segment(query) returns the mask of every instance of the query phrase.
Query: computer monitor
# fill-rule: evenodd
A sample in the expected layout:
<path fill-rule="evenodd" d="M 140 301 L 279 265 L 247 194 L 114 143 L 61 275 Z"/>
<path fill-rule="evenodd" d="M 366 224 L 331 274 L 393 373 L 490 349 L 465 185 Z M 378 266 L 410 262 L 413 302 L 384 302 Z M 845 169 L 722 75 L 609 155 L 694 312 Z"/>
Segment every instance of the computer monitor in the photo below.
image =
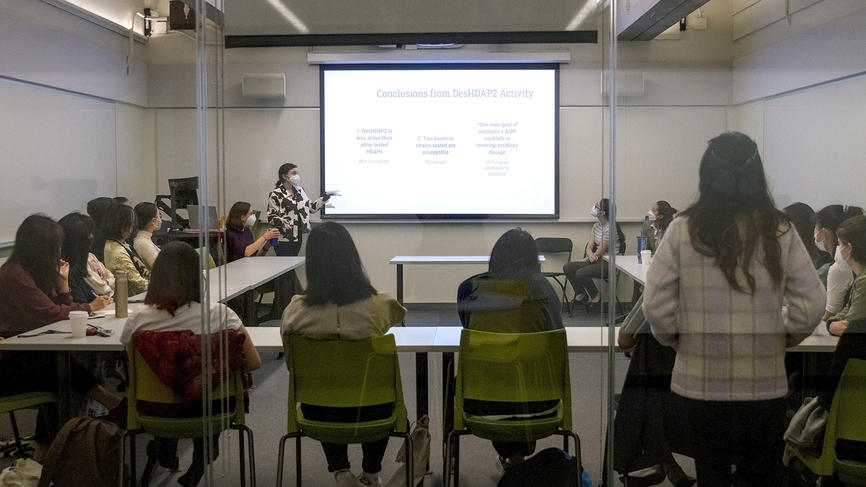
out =
<path fill-rule="evenodd" d="M 170 196 L 173 201 L 173 209 L 182 209 L 191 204 L 198 205 L 198 177 L 168 179 L 169 184 Z"/>

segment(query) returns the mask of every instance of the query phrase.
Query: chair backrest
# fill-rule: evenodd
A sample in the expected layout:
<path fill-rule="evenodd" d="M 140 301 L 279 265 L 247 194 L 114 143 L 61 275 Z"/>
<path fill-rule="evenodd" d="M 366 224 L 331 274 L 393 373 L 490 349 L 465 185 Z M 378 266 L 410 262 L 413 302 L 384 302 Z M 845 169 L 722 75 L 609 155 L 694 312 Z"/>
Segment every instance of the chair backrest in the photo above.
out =
<path fill-rule="evenodd" d="M 138 417 L 137 402 L 141 400 L 153 403 L 172 404 L 183 404 L 184 400 L 182 396 L 163 383 L 131 343 L 127 348 L 127 353 L 129 360 L 129 385 L 127 394 L 128 406 L 128 429 L 136 429 L 139 422 Z M 236 371 L 229 374 L 228 381 L 224 381 L 212 389 L 210 397 L 214 400 L 222 400 L 234 395 L 236 405 L 243 405 L 243 388 L 240 373 Z M 244 414 L 243 407 L 236 407 L 236 422 L 242 422 Z"/>
<path fill-rule="evenodd" d="M 864 404 L 866 404 L 866 360 L 856 359 L 849 359 L 840 380 L 836 391 L 831 409 L 831 416 L 833 415 L 832 409 L 835 409 L 835 440 L 842 439 L 866 442 L 866 414 L 864 414 Z M 831 426 L 828 419 L 828 432 Z"/>
<path fill-rule="evenodd" d="M 473 291 L 469 298 L 460 303 L 461 310 L 467 312 L 469 316 L 467 327 L 476 330 L 505 333 L 520 333 L 544 331 L 549 330 L 551 319 L 547 305 L 548 296 L 533 296 L 526 281 L 510 279 L 480 279 L 473 280 Z"/>
<path fill-rule="evenodd" d="M 535 239 L 537 251 L 542 254 L 567 252 L 570 258 L 573 247 L 573 243 L 571 239 L 567 238 L 553 237 L 539 237 Z"/>
<path fill-rule="evenodd" d="M 216 267 L 215 261 L 212 255 L 208 252 L 206 247 L 201 247 L 196 249 L 200 256 L 201 260 L 207 259 L 209 269 L 212 269 Z"/>
<path fill-rule="evenodd" d="M 566 331 L 562 329 L 535 333 L 495 333 L 464 329 L 461 334 L 455 398 L 455 420 L 462 415 L 463 399 L 470 399 L 500 402 L 519 402 L 560 400 L 563 414 L 563 429 L 571 429 L 571 403 Z"/>
<path fill-rule="evenodd" d="M 334 407 L 358 407 L 395 402 L 395 411 L 405 421 L 406 412 L 403 397 L 399 365 L 394 336 L 388 335 L 353 341 L 345 340 L 318 340 L 294 335 L 284 338 L 285 355 L 289 372 L 289 431 L 296 431 L 296 408 L 298 403 Z"/>

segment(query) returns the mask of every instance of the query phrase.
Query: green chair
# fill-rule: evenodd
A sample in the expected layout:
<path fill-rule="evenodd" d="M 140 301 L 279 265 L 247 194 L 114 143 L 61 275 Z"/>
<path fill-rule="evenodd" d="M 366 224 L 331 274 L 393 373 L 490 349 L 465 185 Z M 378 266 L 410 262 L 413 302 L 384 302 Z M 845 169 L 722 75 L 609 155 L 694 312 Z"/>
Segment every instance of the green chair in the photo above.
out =
<path fill-rule="evenodd" d="M 461 336 L 454 403 L 454 429 L 447 434 L 444 464 L 445 487 L 450 486 L 452 473 L 455 485 L 459 484 L 459 436 L 469 434 L 493 441 L 534 441 L 555 434 L 563 435 L 564 450 L 568 451 L 568 437 L 573 437 L 579 466 L 581 461 L 579 437 L 571 431 L 571 398 L 566 333 L 564 329 L 532 333 L 498 333 L 464 329 Z M 522 402 L 560 400 L 555 414 L 551 417 L 510 420 L 491 419 L 466 413 L 463 406 L 465 399 L 501 402 Z M 577 481 L 580 486 L 580 468 Z"/>
<path fill-rule="evenodd" d="M 835 449 L 837 440 L 842 439 L 866 442 L 866 415 L 864 415 L 864 404 L 866 404 L 866 360 L 849 359 L 835 392 L 825 431 L 823 445 L 820 455 L 788 445 L 788 451 L 814 473 L 820 476 L 830 476 L 836 473 L 841 481 L 849 485 L 866 485 L 866 463 L 837 458 Z"/>
<path fill-rule="evenodd" d="M 208 267 L 210 270 L 216 267 L 215 261 L 212 255 L 207 252 L 207 247 L 201 247 L 196 249 L 200 256 L 203 260 L 207 257 Z"/>
<path fill-rule="evenodd" d="M 245 424 L 244 391 L 240 372 L 235 372 L 230 375 L 228 381 L 224 381 L 211 392 L 211 397 L 215 400 L 234 400 L 234 409 L 204 417 L 174 417 L 152 416 L 139 413 L 137 406 L 139 400 L 155 403 L 177 404 L 184 401 L 179 395 L 163 383 L 134 348 L 129 345 L 128 352 L 130 367 L 129 376 L 127 430 L 130 441 L 130 485 L 136 485 L 136 461 L 135 434 L 144 433 L 159 437 L 172 439 L 193 438 L 203 438 L 228 429 L 236 429 L 242 432 L 239 436 L 240 474 L 240 486 L 246 486 L 246 480 L 244 454 L 244 432 L 246 434 L 249 451 L 250 486 L 256 487 L 254 444 L 252 431 Z"/>
<path fill-rule="evenodd" d="M 296 438 L 296 485 L 301 486 L 301 437 L 306 436 L 319 441 L 340 444 L 364 443 L 378 440 L 388 436 L 404 437 L 407 452 L 406 485 L 412 485 L 413 472 L 412 443 L 408 431 L 407 413 L 405 408 L 394 335 L 384 336 L 355 341 L 341 340 L 317 340 L 298 336 L 284 337 L 284 350 L 289 373 L 287 432 L 280 440 L 279 447 L 277 481 L 278 487 L 282 485 L 285 444 L 288 438 Z M 354 408 L 394 402 L 395 406 L 390 418 L 361 422 L 328 422 L 312 420 L 304 417 L 300 404 L 330 407 Z"/>
<path fill-rule="evenodd" d="M 57 402 L 57 396 L 53 393 L 41 391 L 35 391 L 2 397 L 0 397 L 0 414 L 8 413 L 10 418 L 12 428 L 15 441 L 14 446 L 17 453 L 17 457 L 22 458 L 26 456 L 31 448 L 23 444 L 18 428 L 14 412 L 20 410 L 37 408 L 43 405 Z"/>

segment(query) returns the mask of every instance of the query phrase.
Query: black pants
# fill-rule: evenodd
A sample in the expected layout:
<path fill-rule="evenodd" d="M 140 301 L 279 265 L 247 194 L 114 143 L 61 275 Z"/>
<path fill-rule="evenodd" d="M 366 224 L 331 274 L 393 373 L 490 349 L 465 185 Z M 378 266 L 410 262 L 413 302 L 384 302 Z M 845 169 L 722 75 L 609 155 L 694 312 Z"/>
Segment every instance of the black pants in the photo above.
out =
<path fill-rule="evenodd" d="M 595 262 L 574 261 L 566 263 L 563 267 L 563 271 L 577 294 L 584 293 L 591 299 L 598 294 L 598 290 L 592 280 L 594 278 L 606 278 L 608 263 L 600 259 Z"/>
<path fill-rule="evenodd" d="M 305 417 L 314 420 L 333 422 L 345 422 L 370 421 L 389 417 L 393 411 L 394 403 L 389 403 L 359 408 L 341 408 L 306 405 L 302 405 L 302 410 Z M 362 444 L 363 457 L 362 464 L 363 471 L 367 473 L 379 473 L 382 467 L 381 463 L 387 448 L 389 436 L 382 439 Z M 328 471 L 333 472 L 350 468 L 347 451 L 349 445 L 321 442 L 328 466 Z"/>
<path fill-rule="evenodd" d="M 297 276 L 295 270 L 291 270 L 279 278 L 279 296 L 275 296 L 274 312 L 271 317 L 278 318 L 282 317 L 282 312 L 289 303 L 294 295 L 302 293 L 303 289 Z M 276 255 L 281 256 L 297 256 L 302 246 L 303 238 L 303 234 L 301 234 L 296 242 L 279 242 L 274 248 Z"/>
<path fill-rule="evenodd" d="M 44 391 L 55 393 L 59 391 L 57 356 L 54 352 L 14 352 L 7 354 L 5 358 L 0 361 L 0 396 L 7 396 L 29 392 Z M 49 444 L 59 430 L 59 413 L 55 404 L 47 404 L 39 407 L 38 411 L 35 435 L 36 443 Z M 70 360 L 70 382 L 73 390 L 81 394 L 86 394 L 97 382 L 96 378 L 75 360 Z"/>
<path fill-rule="evenodd" d="M 211 449 L 207 463 L 205 460 L 205 450 L 204 438 L 193 438 L 193 451 L 192 462 L 183 476 L 177 480 L 182 486 L 197 486 L 204 473 L 205 466 L 213 462 L 219 455 L 219 433 L 210 437 L 211 441 Z M 148 455 L 156 457 L 169 458 L 177 457 L 177 452 L 178 440 L 169 438 L 154 437 L 154 442 L 148 446 Z"/>
<path fill-rule="evenodd" d="M 785 444 L 783 438 L 786 427 L 785 399 L 754 401 L 705 401 L 685 399 L 686 417 L 691 445 L 693 449 L 698 482 L 701 487 L 723 486 L 730 487 L 732 483 L 731 465 L 736 465 L 737 475 L 743 485 L 759 487 L 783 485 L 785 474 L 782 459 Z"/>

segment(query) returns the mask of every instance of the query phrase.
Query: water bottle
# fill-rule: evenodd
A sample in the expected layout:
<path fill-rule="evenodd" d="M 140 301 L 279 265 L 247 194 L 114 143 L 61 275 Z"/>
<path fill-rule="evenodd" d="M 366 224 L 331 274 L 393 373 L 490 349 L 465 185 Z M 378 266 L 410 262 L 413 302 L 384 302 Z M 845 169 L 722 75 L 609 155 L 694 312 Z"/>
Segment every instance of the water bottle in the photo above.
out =
<path fill-rule="evenodd" d="M 637 259 L 639 264 L 642 264 L 642 259 L 641 252 L 648 249 L 648 238 L 644 236 L 637 236 Z"/>
<path fill-rule="evenodd" d="M 115 304 L 115 316 L 118 318 L 124 318 L 128 316 L 128 279 L 127 272 L 123 271 L 117 271 L 115 274 L 115 292 L 114 296 Z"/>

